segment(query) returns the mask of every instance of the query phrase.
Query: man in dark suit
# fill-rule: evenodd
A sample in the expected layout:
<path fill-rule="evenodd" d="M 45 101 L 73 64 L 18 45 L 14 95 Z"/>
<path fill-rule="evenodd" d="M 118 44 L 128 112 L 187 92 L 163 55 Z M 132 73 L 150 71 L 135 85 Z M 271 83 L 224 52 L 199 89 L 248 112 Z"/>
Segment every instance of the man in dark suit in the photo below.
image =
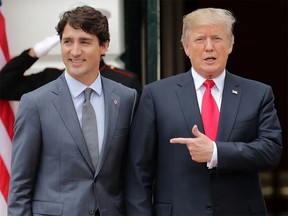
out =
<path fill-rule="evenodd" d="M 8 204 L 8 215 L 87 215 L 116 216 L 125 215 L 124 200 L 125 156 L 128 134 L 137 100 L 137 91 L 102 76 L 99 72 L 99 64 L 109 45 L 110 37 L 107 18 L 94 8 L 87 6 L 81 6 L 64 13 L 56 28 L 60 38 L 62 58 L 67 69 L 55 80 L 37 89 L 22 96 L 16 118 L 14 139 L 12 145 L 12 152 L 11 175 Z M 86 136 L 86 125 L 84 120 L 92 120 L 98 126 L 87 128 L 91 132 Z M 92 89 L 91 99 L 83 93 Z M 90 107 L 88 117 L 84 111 L 87 106 Z M 91 152 L 89 142 L 95 150 Z M 98 137 L 91 140 L 91 137 L 98 134 Z"/>
<path fill-rule="evenodd" d="M 140 101 L 131 127 L 126 182 L 127 215 L 173 215 L 177 216 L 208 215 L 267 215 L 267 211 L 262 193 L 258 172 L 276 167 L 280 159 L 282 151 L 282 140 L 281 129 L 273 102 L 274 98 L 271 87 L 265 84 L 233 75 L 226 70 L 227 59 L 233 48 L 234 38 L 232 31 L 235 20 L 234 16 L 228 10 L 209 8 L 204 8 L 192 12 L 184 17 L 183 22 L 182 43 L 186 54 L 190 59 L 192 67 L 188 72 L 157 81 L 144 87 Z M 214 113 L 210 113 L 210 108 L 214 108 Z M 207 114 L 211 115 L 206 123 Z M 205 87 L 206 83 L 212 86 Z"/>
<path fill-rule="evenodd" d="M 59 77 L 63 73 L 64 69 L 52 68 L 46 68 L 42 71 L 27 75 L 23 74 L 40 58 L 46 55 L 55 45 L 59 43 L 59 38 L 56 34 L 55 36 L 48 37 L 41 41 L 35 44 L 33 48 L 23 51 L 20 55 L 13 58 L 4 66 L 0 72 L 0 100 L 19 100 L 23 94 L 36 89 Z M 139 95 L 141 94 L 141 85 L 137 76 L 135 73 L 108 65 L 104 62 L 103 58 L 101 58 L 99 70 L 103 76 L 110 79 L 120 83 L 128 87 L 136 89 Z"/>

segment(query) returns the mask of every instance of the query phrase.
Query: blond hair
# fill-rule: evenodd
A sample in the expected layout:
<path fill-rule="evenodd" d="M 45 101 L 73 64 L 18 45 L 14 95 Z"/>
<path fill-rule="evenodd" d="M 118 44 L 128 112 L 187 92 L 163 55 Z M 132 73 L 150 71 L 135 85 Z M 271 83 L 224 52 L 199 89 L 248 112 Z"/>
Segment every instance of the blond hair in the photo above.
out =
<path fill-rule="evenodd" d="M 188 14 L 183 17 L 183 24 L 181 40 L 182 43 L 186 41 L 189 37 L 190 34 L 193 29 L 194 28 L 200 25 L 223 25 L 225 28 L 226 32 L 230 39 L 232 45 L 234 42 L 233 27 L 236 20 L 233 14 L 229 11 L 224 9 L 214 8 L 201 8 L 203 9 L 198 9 Z"/>

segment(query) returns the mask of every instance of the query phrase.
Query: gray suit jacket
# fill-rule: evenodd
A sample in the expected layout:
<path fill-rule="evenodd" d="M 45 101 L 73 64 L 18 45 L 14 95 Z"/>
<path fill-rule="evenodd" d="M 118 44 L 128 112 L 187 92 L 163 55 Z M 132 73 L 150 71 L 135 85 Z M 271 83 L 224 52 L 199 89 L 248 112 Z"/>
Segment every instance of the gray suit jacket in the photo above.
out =
<path fill-rule="evenodd" d="M 254 81 L 242 78 L 229 73 L 226 74 L 220 113 L 219 128 L 216 143 L 218 151 L 218 169 L 209 170 L 206 163 L 198 163 L 192 160 L 186 145 L 170 144 L 169 139 L 177 137 L 194 137 L 191 131 L 193 125 L 198 125 L 199 131 L 204 132 L 193 79 L 190 71 L 161 80 L 145 86 L 131 127 L 130 148 L 128 155 L 128 168 L 126 184 L 127 211 L 128 215 L 155 215 L 164 216 L 173 215 L 177 216 L 208 215 L 263 215 L 267 214 L 264 200 L 262 196 L 258 173 L 260 171 L 274 168 L 279 162 L 282 150 L 281 129 L 275 108 L 273 103 L 274 97 L 270 86 Z"/>
<path fill-rule="evenodd" d="M 36 90 L 24 95 L 21 99 L 15 122 L 15 134 L 13 142 L 11 176 L 8 206 L 8 212 L 9 216 L 44 215 L 93 215 L 97 207 L 102 215 L 121 215 L 125 214 L 123 191 L 124 181 L 124 162 L 127 143 L 127 138 L 137 99 L 137 91 L 102 77 L 102 83 L 105 101 L 105 130 L 103 146 L 97 169 L 94 170 L 68 87 L 63 73 L 59 78 Z"/>

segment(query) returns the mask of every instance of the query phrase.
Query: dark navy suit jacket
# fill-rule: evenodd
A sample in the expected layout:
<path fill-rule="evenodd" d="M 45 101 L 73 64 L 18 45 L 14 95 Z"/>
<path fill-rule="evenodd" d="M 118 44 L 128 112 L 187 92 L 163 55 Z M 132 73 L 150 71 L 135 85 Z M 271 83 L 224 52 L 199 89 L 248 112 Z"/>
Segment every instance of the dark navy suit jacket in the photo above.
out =
<path fill-rule="evenodd" d="M 263 215 L 267 214 L 265 203 L 261 191 L 261 187 L 258 173 L 263 170 L 271 169 L 278 165 L 282 152 L 281 129 L 273 102 L 274 98 L 271 87 L 262 83 L 242 78 L 227 72 L 223 91 L 218 133 L 216 143 L 218 151 L 218 168 L 209 170 L 206 163 L 198 163 L 193 161 L 185 145 L 170 144 L 169 139 L 177 137 L 193 137 L 191 130 L 194 125 L 198 125 L 199 131 L 204 132 L 193 79 L 190 71 L 149 84 L 144 87 L 135 117 L 132 124 L 130 135 L 130 147 L 128 160 L 128 169 L 126 180 L 127 215 L 176 215 L 180 216 L 203 215 Z"/>

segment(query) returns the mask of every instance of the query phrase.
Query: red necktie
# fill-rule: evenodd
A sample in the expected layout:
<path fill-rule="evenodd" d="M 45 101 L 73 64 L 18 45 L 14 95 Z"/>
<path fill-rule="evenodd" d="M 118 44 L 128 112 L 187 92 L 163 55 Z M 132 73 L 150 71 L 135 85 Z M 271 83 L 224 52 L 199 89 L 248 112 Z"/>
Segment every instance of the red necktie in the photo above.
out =
<path fill-rule="evenodd" d="M 201 112 L 204 129 L 205 133 L 211 140 L 215 141 L 216 139 L 218 127 L 219 114 L 219 110 L 211 92 L 211 89 L 215 84 L 213 80 L 207 80 L 203 83 L 206 88 L 202 100 L 202 108 Z"/>

